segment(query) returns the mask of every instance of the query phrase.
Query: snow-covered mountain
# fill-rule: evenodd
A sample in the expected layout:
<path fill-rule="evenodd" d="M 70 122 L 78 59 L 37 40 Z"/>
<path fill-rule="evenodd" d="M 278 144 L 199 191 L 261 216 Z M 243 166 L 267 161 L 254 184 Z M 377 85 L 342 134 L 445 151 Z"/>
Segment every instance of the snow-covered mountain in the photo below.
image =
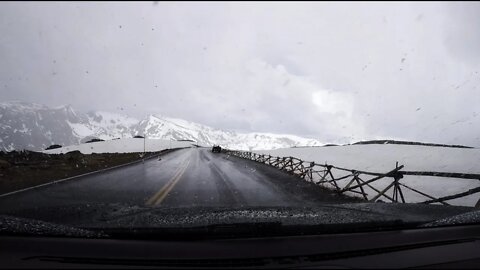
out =
<path fill-rule="evenodd" d="M 191 140 L 200 145 L 208 146 L 217 144 L 230 149 L 252 150 L 253 149 L 273 149 L 297 146 L 319 146 L 324 144 L 319 141 L 314 139 L 309 139 L 291 135 L 286 135 L 263 133 L 240 133 L 222 130 L 180 119 L 151 115 L 146 119 L 142 120 L 134 129 L 134 134 L 144 134 L 149 138 L 160 139 Z"/>
<path fill-rule="evenodd" d="M 93 137 L 108 140 L 116 138 L 127 138 L 140 135 L 153 139 L 180 140 L 190 140 L 200 145 L 208 146 L 216 144 L 229 148 L 246 150 L 283 148 L 297 146 L 316 146 L 323 145 L 321 141 L 290 135 L 283 135 L 263 133 L 239 133 L 231 131 L 226 131 L 179 119 L 151 115 L 140 121 L 132 117 L 101 111 L 84 113 L 77 113 L 70 105 L 53 108 L 37 104 L 22 102 L 5 102 L 0 104 L 0 150 L 8 151 L 25 149 L 32 150 L 42 150 L 53 144 L 59 144 L 65 146 L 81 143 Z"/>
<path fill-rule="evenodd" d="M 76 113 L 70 105 L 53 108 L 38 104 L 22 102 L 7 102 L 5 103 L 0 103 L 0 150 L 8 151 L 25 149 L 32 150 L 42 150 L 52 144 L 69 145 L 77 144 L 90 138 L 94 137 L 107 140 L 119 137 L 131 137 L 133 126 L 137 124 L 139 120 L 125 116 L 104 112 L 90 112 L 86 114 Z"/>
<path fill-rule="evenodd" d="M 76 124 L 80 123 L 80 119 L 69 105 L 56 108 L 50 108 L 43 105 L 19 102 L 10 102 L 8 103 L 0 103 L 0 149 L 9 151 L 16 149 L 25 149 L 38 150 L 54 143 L 65 145 L 77 143 L 78 141 L 69 123 Z"/>
<path fill-rule="evenodd" d="M 75 135 L 79 138 L 84 138 L 80 141 L 84 141 L 91 137 L 95 137 L 106 140 L 117 138 L 127 138 L 132 136 L 132 129 L 138 124 L 138 120 L 129 116 L 100 111 L 89 112 L 83 116 L 82 123 L 69 123 Z"/>

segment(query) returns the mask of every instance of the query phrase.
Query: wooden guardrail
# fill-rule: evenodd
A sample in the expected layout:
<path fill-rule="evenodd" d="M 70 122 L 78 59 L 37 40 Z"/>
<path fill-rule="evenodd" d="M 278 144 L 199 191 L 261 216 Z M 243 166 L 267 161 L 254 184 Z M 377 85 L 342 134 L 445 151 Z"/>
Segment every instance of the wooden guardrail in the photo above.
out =
<path fill-rule="evenodd" d="M 396 202 L 407 203 L 404 194 L 404 189 L 422 196 L 426 200 L 417 203 L 429 204 L 436 203 L 440 203 L 444 205 L 449 205 L 446 201 L 471 195 L 480 192 L 480 187 L 474 188 L 464 192 L 438 198 L 421 191 L 406 184 L 400 181 L 405 175 L 426 176 L 466 179 L 475 179 L 480 180 L 480 174 L 447 173 L 443 172 L 435 172 L 403 171 L 405 166 L 396 164 L 395 168 L 385 173 L 381 173 L 349 169 L 327 164 L 319 164 L 314 162 L 304 161 L 298 158 L 292 157 L 279 157 L 251 152 L 222 149 L 222 152 L 242 158 L 269 165 L 291 174 L 295 175 L 307 181 L 329 188 L 338 193 L 355 194 L 367 201 L 376 201 L 381 198 L 391 202 Z M 382 179 L 387 179 L 391 181 L 385 187 L 379 188 L 372 185 Z M 373 195 L 366 192 L 367 188 L 373 191 Z M 480 208 L 480 199 L 475 206 Z M 393 189 L 392 193 L 386 193 Z"/>

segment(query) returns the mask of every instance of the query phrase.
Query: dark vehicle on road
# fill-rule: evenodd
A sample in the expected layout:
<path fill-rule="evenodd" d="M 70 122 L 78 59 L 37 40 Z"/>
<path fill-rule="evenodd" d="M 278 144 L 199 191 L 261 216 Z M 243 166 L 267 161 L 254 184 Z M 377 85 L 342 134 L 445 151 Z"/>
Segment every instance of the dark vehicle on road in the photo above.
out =
<path fill-rule="evenodd" d="M 212 152 L 215 153 L 220 153 L 221 151 L 221 147 L 219 146 L 213 146 L 212 148 Z"/>

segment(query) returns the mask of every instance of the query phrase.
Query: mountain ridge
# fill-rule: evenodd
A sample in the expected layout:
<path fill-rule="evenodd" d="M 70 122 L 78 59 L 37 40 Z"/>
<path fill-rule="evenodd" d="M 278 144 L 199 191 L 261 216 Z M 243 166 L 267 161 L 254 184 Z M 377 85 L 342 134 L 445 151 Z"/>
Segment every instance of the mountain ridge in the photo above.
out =
<path fill-rule="evenodd" d="M 216 144 L 233 149 L 246 150 L 253 150 L 262 149 L 266 150 L 298 146 L 319 146 L 325 144 L 318 140 L 292 135 L 254 132 L 250 133 L 240 133 L 216 128 L 182 119 L 169 117 L 162 115 L 150 115 L 140 120 L 126 115 L 102 111 L 90 111 L 86 113 L 76 112 L 71 105 L 56 106 L 52 108 L 41 104 L 17 101 L 0 102 L 0 151 L 24 150 L 31 150 L 36 151 L 43 150 L 50 145 L 59 144 L 64 146 L 78 144 L 89 138 L 95 137 L 106 140 L 118 138 L 130 138 L 136 135 L 140 135 L 155 139 L 192 140 L 198 144 L 208 146 Z"/>

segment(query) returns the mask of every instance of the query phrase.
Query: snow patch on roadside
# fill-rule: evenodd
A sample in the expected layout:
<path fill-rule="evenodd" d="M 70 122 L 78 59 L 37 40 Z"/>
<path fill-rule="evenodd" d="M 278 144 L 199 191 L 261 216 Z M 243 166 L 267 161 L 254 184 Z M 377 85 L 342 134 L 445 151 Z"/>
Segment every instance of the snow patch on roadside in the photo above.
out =
<path fill-rule="evenodd" d="M 439 147 L 411 145 L 378 144 L 380 145 L 356 145 L 321 147 L 289 148 L 253 152 L 283 157 L 291 156 L 306 161 L 313 161 L 319 164 L 328 164 L 343 168 L 382 173 L 387 172 L 395 168 L 396 162 L 405 166 L 403 171 L 426 171 L 460 173 L 480 174 L 480 149 L 475 148 L 471 149 L 463 148 Z M 438 197 L 456 194 L 480 186 L 480 180 L 422 176 L 405 176 L 400 182 L 433 196 Z M 448 201 L 448 204 L 474 206 L 480 198 L 480 194 L 478 193 L 466 197 Z M 413 193 L 402 187 L 404 193 L 409 201 L 416 202 L 424 201 L 428 198 Z M 391 181 L 391 177 L 375 182 L 373 186 L 379 189 L 384 189 Z M 334 175 L 339 177 L 346 173 L 334 170 Z M 371 178 L 366 176 L 364 180 Z M 392 195 L 390 190 L 388 195 Z"/>
<path fill-rule="evenodd" d="M 87 143 L 43 151 L 43 153 L 54 154 L 66 153 L 72 151 L 79 151 L 84 154 L 101 153 L 119 153 L 144 152 L 144 139 L 140 138 L 125 138 L 127 139 L 122 139 L 106 141 Z M 150 152 L 154 152 L 168 149 L 188 147 L 193 147 L 191 142 L 172 141 L 168 140 L 147 139 L 145 141 L 145 151 Z"/>

